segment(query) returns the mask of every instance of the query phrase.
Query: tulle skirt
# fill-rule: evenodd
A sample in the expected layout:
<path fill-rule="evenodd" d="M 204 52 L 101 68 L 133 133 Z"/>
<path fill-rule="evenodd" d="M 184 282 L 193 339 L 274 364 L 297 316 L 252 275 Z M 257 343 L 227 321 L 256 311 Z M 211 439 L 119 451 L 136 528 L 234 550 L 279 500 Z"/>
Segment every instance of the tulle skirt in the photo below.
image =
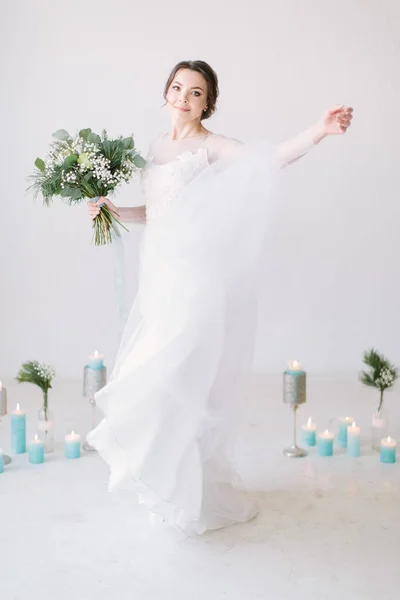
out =
<path fill-rule="evenodd" d="M 260 259 L 275 207 L 277 170 L 273 148 L 263 142 L 248 146 L 242 156 L 234 161 L 218 161 L 189 183 L 164 214 L 147 222 L 141 245 L 139 287 L 124 333 L 113 373 L 107 386 L 96 394 L 96 400 L 104 414 L 104 419 L 87 437 L 110 466 L 109 490 L 129 481 L 141 502 L 169 524 L 189 534 L 215 529 L 252 518 L 257 510 L 254 499 L 246 492 L 239 489 L 240 478 L 235 468 L 234 451 L 235 440 L 246 410 L 245 380 L 251 369 L 257 325 L 257 293 L 261 269 Z"/>

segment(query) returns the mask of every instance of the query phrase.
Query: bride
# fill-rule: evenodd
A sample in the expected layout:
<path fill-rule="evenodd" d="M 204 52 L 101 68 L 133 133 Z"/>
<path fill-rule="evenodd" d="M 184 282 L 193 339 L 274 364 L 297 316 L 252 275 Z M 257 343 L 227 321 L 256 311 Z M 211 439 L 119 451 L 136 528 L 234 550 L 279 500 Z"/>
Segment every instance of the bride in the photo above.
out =
<path fill-rule="evenodd" d="M 312 127 L 287 142 L 274 146 L 265 141 L 247 144 L 210 131 L 203 124 L 216 110 L 218 83 L 216 72 L 204 61 L 182 61 L 174 67 L 165 85 L 164 95 L 171 117 L 171 131 L 152 141 L 142 176 L 142 187 L 146 201 L 144 206 L 125 208 L 115 207 L 106 197 L 88 205 L 89 216 L 94 220 L 103 201 L 124 222 L 147 222 L 141 243 L 138 292 L 128 319 L 110 381 L 95 397 L 105 417 L 88 436 L 88 441 L 110 466 L 109 489 L 128 481 L 152 514 L 189 535 L 249 520 L 257 513 L 257 507 L 251 494 L 240 487 L 240 477 L 235 468 L 234 442 L 246 409 L 244 379 L 251 369 L 253 347 L 256 334 L 257 282 L 262 275 L 262 248 L 270 230 L 276 199 L 275 185 L 279 169 L 298 159 L 327 136 L 344 134 L 351 123 L 352 108 L 341 105 L 330 107 Z"/>

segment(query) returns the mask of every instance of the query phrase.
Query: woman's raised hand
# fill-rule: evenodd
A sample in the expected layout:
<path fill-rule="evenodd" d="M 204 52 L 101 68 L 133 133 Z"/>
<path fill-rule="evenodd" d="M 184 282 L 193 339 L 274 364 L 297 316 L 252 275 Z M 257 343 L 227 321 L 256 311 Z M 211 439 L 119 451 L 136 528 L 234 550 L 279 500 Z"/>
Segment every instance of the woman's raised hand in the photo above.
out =
<path fill-rule="evenodd" d="M 343 105 L 336 105 L 326 110 L 320 120 L 321 128 L 325 135 L 341 135 L 345 133 L 350 125 L 353 117 L 353 108 Z"/>

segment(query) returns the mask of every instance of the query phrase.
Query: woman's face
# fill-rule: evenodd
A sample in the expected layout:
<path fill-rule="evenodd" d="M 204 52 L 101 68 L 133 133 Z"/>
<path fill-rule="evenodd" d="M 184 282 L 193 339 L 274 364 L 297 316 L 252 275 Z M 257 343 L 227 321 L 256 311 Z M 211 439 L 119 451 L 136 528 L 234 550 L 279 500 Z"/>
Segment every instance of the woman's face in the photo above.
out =
<path fill-rule="evenodd" d="M 200 120 L 207 105 L 207 98 L 208 92 L 206 79 L 200 73 L 187 69 L 181 69 L 176 74 L 174 79 L 171 83 L 167 93 L 166 99 L 169 110 L 173 119 L 188 122 L 194 120 Z"/>

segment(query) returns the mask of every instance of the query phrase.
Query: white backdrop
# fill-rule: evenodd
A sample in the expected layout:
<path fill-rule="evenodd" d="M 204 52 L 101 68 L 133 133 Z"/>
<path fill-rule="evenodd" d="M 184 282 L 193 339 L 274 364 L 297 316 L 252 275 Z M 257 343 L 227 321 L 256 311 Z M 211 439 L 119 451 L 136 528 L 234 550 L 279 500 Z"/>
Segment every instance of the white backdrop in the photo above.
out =
<path fill-rule="evenodd" d="M 221 93 L 218 115 L 205 124 L 213 131 L 248 141 L 261 136 L 280 142 L 312 124 L 329 104 L 348 103 L 355 107 L 355 122 L 345 137 L 325 140 L 305 158 L 289 168 L 282 194 L 287 207 L 271 237 L 254 368 L 261 371 L 281 371 L 289 357 L 301 360 L 310 372 L 358 371 L 363 350 L 372 344 L 400 363 L 399 311 L 400 137 L 399 103 L 400 81 L 400 6 L 396 0 L 339 0 L 335 2 L 315 0 L 250 0 L 245 2 L 218 0 L 151 2 L 91 0 L 15 0 L 3 8 L 1 24 L 1 113 L 2 117 L 1 172 L 1 312 L 0 377 L 15 376 L 21 361 L 36 358 L 53 364 L 61 377 L 79 377 L 87 355 L 96 348 L 104 353 L 110 367 L 118 344 L 118 325 L 113 284 L 113 250 L 90 246 L 91 230 L 85 207 L 71 208 L 58 202 L 47 210 L 25 192 L 35 158 L 46 153 L 52 132 L 63 127 L 72 133 L 87 126 L 98 132 L 105 126 L 112 135 L 133 133 L 140 151 L 145 152 L 151 137 L 168 128 L 168 115 L 162 99 L 162 88 L 172 66 L 181 59 L 206 59 L 219 74 Z M 130 297 L 135 293 L 137 252 L 142 226 L 134 226 L 127 245 Z M 121 191 L 117 204 L 129 205 L 144 203 L 137 183 Z"/>

